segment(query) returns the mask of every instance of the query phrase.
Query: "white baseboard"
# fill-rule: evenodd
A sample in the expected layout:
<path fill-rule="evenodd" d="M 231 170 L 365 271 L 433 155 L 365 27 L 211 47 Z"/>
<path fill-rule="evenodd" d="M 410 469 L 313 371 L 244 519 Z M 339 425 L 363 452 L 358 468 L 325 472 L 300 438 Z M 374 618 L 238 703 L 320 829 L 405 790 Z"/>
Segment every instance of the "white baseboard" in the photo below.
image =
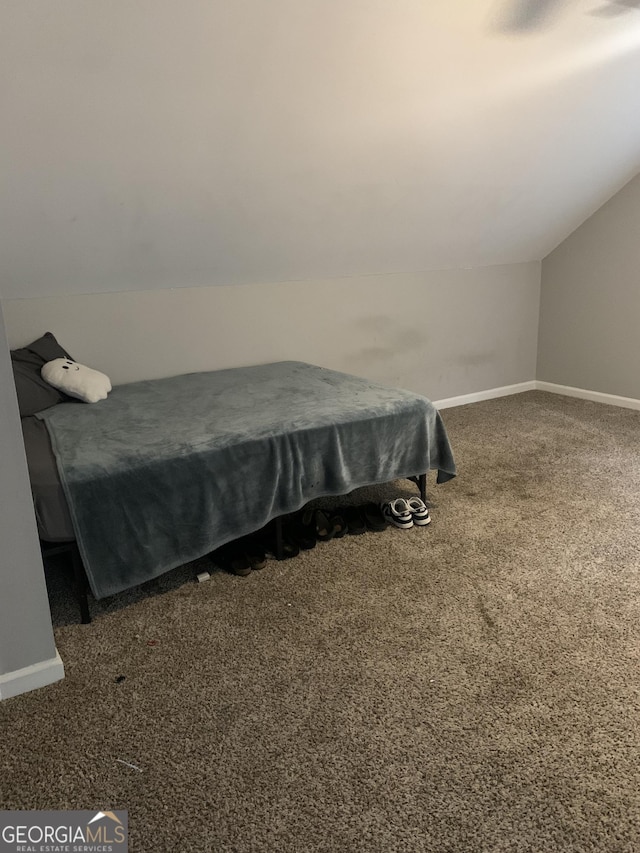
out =
<path fill-rule="evenodd" d="M 48 685 L 64 678 L 64 666 L 57 650 L 56 657 L 21 669 L 0 675 L 0 701 Z"/>
<path fill-rule="evenodd" d="M 434 406 L 438 409 L 442 409 L 464 405 L 532 390 L 536 390 L 536 380 L 532 380 L 512 385 L 504 386 L 487 390 L 449 398 L 438 401 L 433 401 Z"/>
<path fill-rule="evenodd" d="M 531 380 L 525 382 L 449 398 L 432 402 L 437 409 L 444 409 L 459 406 L 533 390 L 539 390 L 625 408 L 640 410 L 640 400 L 633 398 L 599 392 L 537 380 Z"/>
<path fill-rule="evenodd" d="M 632 398 L 593 391 L 536 380 L 535 385 L 537 390 L 578 398 L 600 403 L 637 410 L 640 410 L 640 400 Z"/>

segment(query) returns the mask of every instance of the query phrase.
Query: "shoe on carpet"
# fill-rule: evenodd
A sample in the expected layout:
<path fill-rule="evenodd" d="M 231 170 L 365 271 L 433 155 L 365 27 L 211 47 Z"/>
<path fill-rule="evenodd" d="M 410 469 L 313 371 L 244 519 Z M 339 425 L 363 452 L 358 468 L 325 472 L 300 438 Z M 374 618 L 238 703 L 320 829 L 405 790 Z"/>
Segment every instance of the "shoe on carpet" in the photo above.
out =
<path fill-rule="evenodd" d="M 301 550 L 309 550 L 315 547 L 317 542 L 316 537 L 315 514 L 313 509 L 305 508 L 289 517 L 284 523 L 284 531 L 286 536 L 290 539 L 296 542 Z"/>
<path fill-rule="evenodd" d="M 223 569 L 238 576 L 247 576 L 251 573 L 252 569 L 249 559 L 240 545 L 236 542 L 231 542 L 222 546 L 212 553 L 212 557 L 215 563 Z"/>
<path fill-rule="evenodd" d="M 425 526 L 431 523 L 431 518 L 427 506 L 420 498 L 412 497 L 406 501 L 412 515 L 414 524 L 418 526 Z"/>
<path fill-rule="evenodd" d="M 367 529 L 366 524 L 359 507 L 355 506 L 346 506 L 341 511 L 346 523 L 347 531 L 349 535 L 357 535 L 364 534 Z"/>
<path fill-rule="evenodd" d="M 414 523 L 413 516 L 406 500 L 402 498 L 398 498 L 394 500 L 381 503 L 381 509 L 384 517 L 387 522 L 400 529 L 409 529 L 413 527 Z"/>
<path fill-rule="evenodd" d="M 346 521 L 342 514 L 341 510 L 337 510 L 336 512 L 329 512 L 329 520 L 332 526 L 333 532 L 332 539 L 339 539 L 345 536 L 348 531 L 348 526 Z"/>
<path fill-rule="evenodd" d="M 298 556 L 300 552 L 300 545 L 291 535 L 286 523 L 282 523 L 281 555 L 278 554 L 278 550 L 277 535 L 275 525 L 270 524 L 254 535 L 260 545 L 264 550 L 266 555 L 270 555 L 277 559 L 289 559 Z"/>
<path fill-rule="evenodd" d="M 365 523 L 367 530 L 375 532 L 380 532 L 387 528 L 387 522 L 381 509 L 378 505 L 372 502 L 364 504 L 360 509 L 360 513 Z"/>
<path fill-rule="evenodd" d="M 316 509 L 314 512 L 314 520 L 316 536 L 316 539 L 323 542 L 331 540 L 335 534 L 335 529 L 328 516 L 322 509 Z"/>
<path fill-rule="evenodd" d="M 259 540 L 258 536 L 254 535 L 248 535 L 241 540 L 241 546 L 250 564 L 252 570 L 262 570 L 266 565 L 267 561 L 265 549 Z"/>

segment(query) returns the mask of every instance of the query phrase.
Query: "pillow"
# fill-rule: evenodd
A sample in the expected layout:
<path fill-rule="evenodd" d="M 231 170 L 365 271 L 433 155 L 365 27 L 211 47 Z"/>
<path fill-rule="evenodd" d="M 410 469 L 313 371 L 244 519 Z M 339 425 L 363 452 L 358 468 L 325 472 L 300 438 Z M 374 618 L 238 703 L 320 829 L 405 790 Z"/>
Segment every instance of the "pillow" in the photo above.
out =
<path fill-rule="evenodd" d="M 65 395 L 47 383 L 41 376 L 41 368 L 47 362 L 57 358 L 70 358 L 69 354 L 61 347 L 52 333 L 47 332 L 40 338 L 25 347 L 10 352 L 21 418 L 32 415 L 68 399 Z"/>
<path fill-rule="evenodd" d="M 106 398 L 112 387 L 109 378 L 104 374 L 66 358 L 57 358 L 45 364 L 41 370 L 42 377 L 47 383 L 73 397 L 89 403 L 93 403 Z"/>

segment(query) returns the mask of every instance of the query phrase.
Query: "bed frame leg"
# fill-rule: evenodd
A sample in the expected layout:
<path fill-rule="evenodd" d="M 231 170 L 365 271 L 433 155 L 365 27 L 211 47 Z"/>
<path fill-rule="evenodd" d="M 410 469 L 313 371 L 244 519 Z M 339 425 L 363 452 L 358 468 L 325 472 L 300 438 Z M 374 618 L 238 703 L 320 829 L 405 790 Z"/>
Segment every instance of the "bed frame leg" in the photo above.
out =
<path fill-rule="evenodd" d="M 74 579 L 74 584 L 81 615 L 81 624 L 88 624 L 92 621 L 88 603 L 88 582 L 77 544 L 75 541 L 71 547 L 71 551 Z"/>
<path fill-rule="evenodd" d="M 427 503 L 427 472 L 422 474 L 413 476 L 406 478 L 418 485 L 420 493 L 420 496 L 423 502 Z"/>
<path fill-rule="evenodd" d="M 277 560 L 283 560 L 283 538 L 282 521 L 282 517 L 278 516 L 275 520 L 275 540 L 276 552 L 275 556 Z"/>
<path fill-rule="evenodd" d="M 420 496 L 422 501 L 426 503 L 427 497 L 427 493 L 426 489 L 427 485 L 427 475 L 428 474 L 424 473 L 418 476 L 418 484 L 420 491 Z"/>

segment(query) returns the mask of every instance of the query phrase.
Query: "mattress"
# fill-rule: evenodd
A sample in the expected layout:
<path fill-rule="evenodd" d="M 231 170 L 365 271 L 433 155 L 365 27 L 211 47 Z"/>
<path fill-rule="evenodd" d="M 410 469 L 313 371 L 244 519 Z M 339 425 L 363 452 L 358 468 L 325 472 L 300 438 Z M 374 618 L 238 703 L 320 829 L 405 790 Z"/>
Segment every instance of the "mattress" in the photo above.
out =
<path fill-rule="evenodd" d="M 22 417 L 22 429 L 37 525 L 40 539 L 46 542 L 58 542 L 74 541 L 75 535 L 65 496 L 58 472 L 56 459 L 52 449 L 49 434 L 45 423 L 34 416 Z"/>
<path fill-rule="evenodd" d="M 44 437 L 38 427 L 26 425 L 36 510 L 43 538 L 55 541 L 75 536 L 94 597 L 101 598 L 138 585 L 263 526 L 272 519 L 296 510 L 317 496 L 345 494 L 361 486 L 422 474 L 435 468 L 439 483 L 455 476 L 455 464 L 442 419 L 432 403 L 421 395 L 300 362 L 279 363 L 184 375 L 117 386 L 107 399 L 91 405 L 75 402 L 60 404 L 37 415 L 45 423 L 59 476 L 57 483 Z M 59 502 L 61 485 L 65 502 Z"/>

